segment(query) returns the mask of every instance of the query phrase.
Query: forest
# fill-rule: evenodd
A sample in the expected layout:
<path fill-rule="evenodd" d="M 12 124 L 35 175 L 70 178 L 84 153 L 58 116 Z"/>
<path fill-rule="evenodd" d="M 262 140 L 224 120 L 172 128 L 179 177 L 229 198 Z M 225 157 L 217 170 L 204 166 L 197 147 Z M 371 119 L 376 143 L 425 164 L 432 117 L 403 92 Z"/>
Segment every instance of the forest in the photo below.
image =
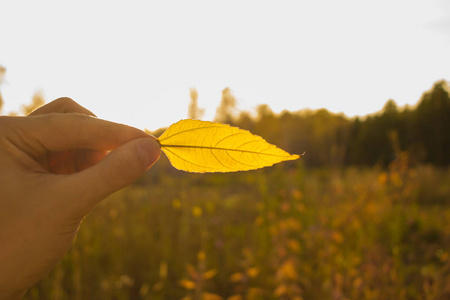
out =
<path fill-rule="evenodd" d="M 323 109 L 312 111 L 307 109 L 296 112 L 285 111 L 277 115 L 273 113 L 268 105 L 260 105 L 257 109 L 257 116 L 252 118 L 248 112 L 235 113 L 235 106 L 236 101 L 229 88 L 223 90 L 222 101 L 216 116 L 217 121 L 235 125 L 262 136 L 271 142 L 294 153 L 301 153 L 305 151 L 309 154 L 304 162 L 306 167 L 315 167 L 330 166 L 334 167 L 351 166 L 379 166 L 386 167 L 400 155 L 408 155 L 413 163 L 422 163 L 445 167 L 450 163 L 450 113 L 450 107 L 449 84 L 443 80 L 435 83 L 431 89 L 423 94 L 418 103 L 413 107 L 407 107 L 399 108 L 394 100 L 390 99 L 385 104 L 381 111 L 370 115 L 351 119 L 342 114 L 335 114 Z"/>
<path fill-rule="evenodd" d="M 29 291 L 24 299 L 142 299 L 225 300 L 294 299 L 450 299 L 450 88 L 448 82 L 442 80 L 435 83 L 413 107 L 398 107 L 394 100 L 388 100 L 380 111 L 364 117 L 351 118 L 322 109 L 275 113 L 266 105 L 259 105 L 256 114 L 237 110 L 235 97 L 229 87 L 223 90 L 215 120 L 243 128 L 292 153 L 307 153 L 301 159 L 254 171 L 225 174 L 190 174 L 173 169 L 163 155 L 147 174 L 132 185 L 110 196 L 85 218 L 72 248 L 48 276 Z M 201 118 L 202 111 L 197 102 L 198 93 L 193 88 L 188 109 L 189 118 Z M 22 106 L 23 115 L 44 102 L 42 95 L 36 94 L 31 104 Z M 164 129 L 153 132 L 158 137 Z"/>

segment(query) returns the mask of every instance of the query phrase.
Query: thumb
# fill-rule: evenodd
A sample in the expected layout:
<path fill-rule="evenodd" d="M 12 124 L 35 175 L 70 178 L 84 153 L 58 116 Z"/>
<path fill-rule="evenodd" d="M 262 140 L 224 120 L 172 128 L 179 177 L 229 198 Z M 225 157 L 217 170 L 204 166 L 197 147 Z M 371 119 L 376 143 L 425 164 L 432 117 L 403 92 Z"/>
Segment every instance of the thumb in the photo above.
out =
<path fill-rule="evenodd" d="M 142 176 L 159 158 L 161 150 L 159 143 L 154 138 L 143 138 L 133 140 L 120 146 L 111 152 L 97 164 L 85 170 L 65 177 L 63 190 L 65 195 L 69 195 L 70 199 L 65 197 L 63 205 L 74 213 L 87 214 L 97 203 L 110 194 L 132 183 Z"/>

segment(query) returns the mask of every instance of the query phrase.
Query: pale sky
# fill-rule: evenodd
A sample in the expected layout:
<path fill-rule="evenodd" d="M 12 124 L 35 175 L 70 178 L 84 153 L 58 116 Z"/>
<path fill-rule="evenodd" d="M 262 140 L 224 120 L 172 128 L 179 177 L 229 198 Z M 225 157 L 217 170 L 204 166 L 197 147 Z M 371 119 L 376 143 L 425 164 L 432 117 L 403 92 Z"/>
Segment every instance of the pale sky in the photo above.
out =
<path fill-rule="evenodd" d="M 393 99 L 400 105 L 416 103 L 423 92 L 440 79 L 450 80 L 450 1 L 445 0 L 311 1 L 263 1 L 213 1 L 12 1 L 0 0 L 0 64 L 7 69 L 4 83 L 0 88 L 6 103 L 3 112 L 18 111 L 21 104 L 29 103 L 34 93 L 41 89 L 47 102 L 62 96 L 72 98 L 104 119 L 152 130 L 169 125 L 188 116 L 189 88 L 196 88 L 199 94 L 199 106 L 206 109 L 205 120 L 213 119 L 224 88 L 229 86 L 238 100 L 238 108 L 252 111 L 258 104 L 266 103 L 275 111 L 326 108 L 333 112 L 344 112 L 347 116 L 363 115 L 380 110 L 388 99 Z"/>

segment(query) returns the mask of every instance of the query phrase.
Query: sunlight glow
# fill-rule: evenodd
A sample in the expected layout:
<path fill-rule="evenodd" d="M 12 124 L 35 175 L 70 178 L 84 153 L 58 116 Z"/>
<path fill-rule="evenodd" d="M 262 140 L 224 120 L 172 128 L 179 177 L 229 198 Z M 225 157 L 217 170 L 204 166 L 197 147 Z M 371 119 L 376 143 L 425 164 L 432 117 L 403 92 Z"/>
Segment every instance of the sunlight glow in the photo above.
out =
<path fill-rule="evenodd" d="M 103 118 L 153 130 L 170 124 L 186 117 L 189 100 L 189 88 L 196 88 L 199 94 L 199 105 L 206 109 L 205 120 L 211 120 L 219 103 L 222 89 L 230 87 L 238 100 L 239 109 L 252 110 L 260 103 L 267 103 L 275 112 L 324 107 L 334 112 L 343 112 L 349 116 L 368 114 L 380 110 L 388 99 L 393 98 L 400 106 L 416 103 L 424 90 L 429 89 L 437 80 L 450 78 L 450 42 L 449 5 L 444 1 L 379 1 L 371 3 L 356 1 L 328 1 L 228 1 L 224 3 L 212 1 L 138 2 L 123 4 L 107 1 L 64 3 L 53 1 L 2 4 L 0 62 L 7 70 L 1 90 L 5 101 L 4 112 L 17 111 L 21 104 L 28 103 L 35 91 L 42 90 L 47 101 L 63 96 L 71 97 Z"/>

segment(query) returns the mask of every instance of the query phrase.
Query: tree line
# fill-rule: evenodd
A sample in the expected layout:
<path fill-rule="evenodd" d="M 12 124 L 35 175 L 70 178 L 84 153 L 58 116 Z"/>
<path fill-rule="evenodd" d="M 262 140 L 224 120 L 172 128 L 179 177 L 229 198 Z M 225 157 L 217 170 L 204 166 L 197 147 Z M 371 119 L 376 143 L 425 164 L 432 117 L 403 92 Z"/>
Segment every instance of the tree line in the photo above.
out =
<path fill-rule="evenodd" d="M 223 90 L 221 103 L 217 110 L 215 121 L 227 123 L 250 131 L 263 137 L 268 141 L 275 144 L 292 153 L 302 153 L 306 151 L 307 155 L 304 160 L 305 165 L 310 167 L 331 166 L 337 167 L 344 166 L 387 166 L 401 155 L 409 158 L 410 163 L 425 163 L 441 166 L 448 166 L 450 162 L 450 86 L 446 81 L 442 80 L 435 83 L 429 91 L 424 92 L 418 103 L 413 107 L 399 108 L 393 99 L 388 100 L 380 112 L 363 117 L 349 118 L 342 114 L 332 113 L 325 109 L 313 110 L 301 110 L 296 112 L 284 111 L 277 115 L 265 104 L 258 106 L 256 116 L 252 115 L 246 111 L 237 111 L 235 99 L 229 88 Z M 197 103 L 198 94 L 195 90 L 191 90 L 191 102 L 189 108 L 189 117 L 196 118 L 201 117 L 201 112 Z"/>

